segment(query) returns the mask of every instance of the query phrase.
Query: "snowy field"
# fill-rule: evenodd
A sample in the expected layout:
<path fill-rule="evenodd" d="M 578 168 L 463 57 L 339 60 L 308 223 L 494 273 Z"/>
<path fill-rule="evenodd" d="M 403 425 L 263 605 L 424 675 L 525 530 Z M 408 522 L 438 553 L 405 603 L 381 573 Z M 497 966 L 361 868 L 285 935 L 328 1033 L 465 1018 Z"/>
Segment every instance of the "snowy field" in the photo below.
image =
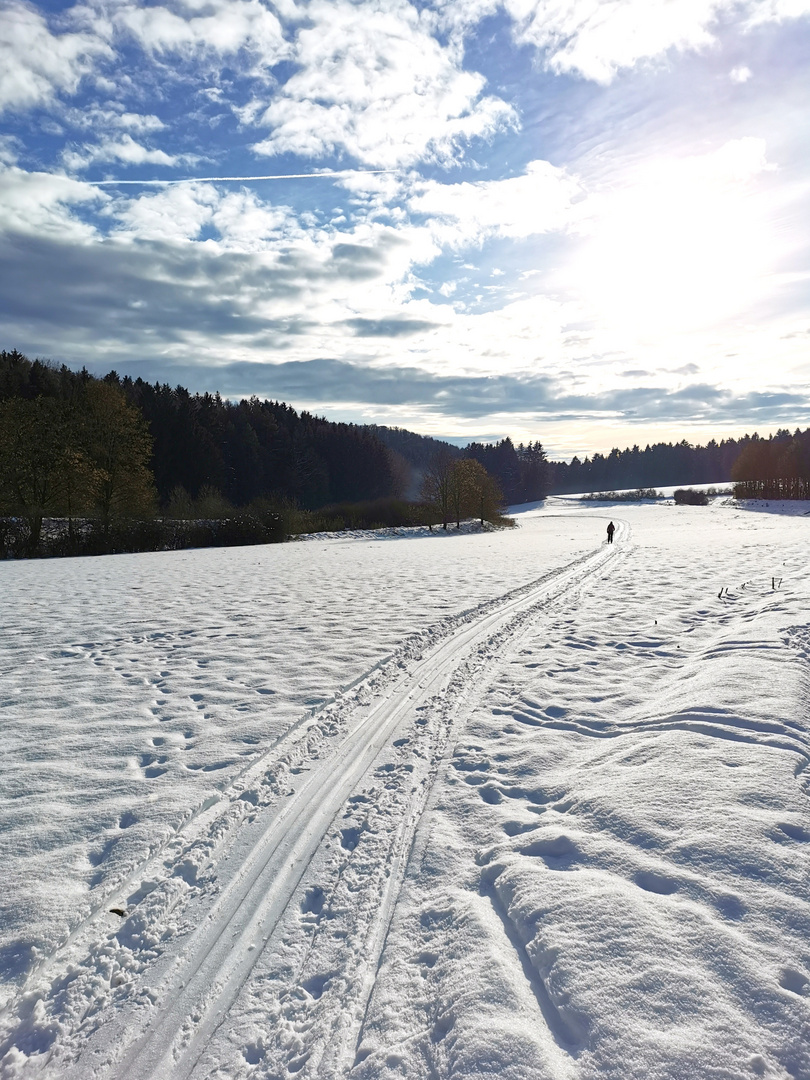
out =
<path fill-rule="evenodd" d="M 106 1080 L 499 1077 L 508 1080 L 678 1080 L 755 1077 L 810 1080 L 810 506 L 770 504 L 744 510 L 722 498 L 707 507 L 588 503 L 560 497 L 519 511 L 514 531 L 335 537 L 277 546 L 0 564 L 2 607 L 0 674 L 0 1076 Z M 603 542 L 608 517 L 619 526 L 612 547 Z"/>

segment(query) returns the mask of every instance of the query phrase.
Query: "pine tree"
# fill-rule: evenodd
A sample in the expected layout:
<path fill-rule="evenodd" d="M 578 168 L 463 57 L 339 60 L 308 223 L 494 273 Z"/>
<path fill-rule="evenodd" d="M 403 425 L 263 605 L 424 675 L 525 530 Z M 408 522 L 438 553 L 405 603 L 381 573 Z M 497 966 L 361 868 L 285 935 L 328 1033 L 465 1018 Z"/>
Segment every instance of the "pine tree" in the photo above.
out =
<path fill-rule="evenodd" d="M 118 386 L 105 381 L 94 381 L 86 387 L 86 441 L 88 456 L 97 470 L 93 490 L 93 508 L 100 521 L 103 531 L 107 533 L 114 517 L 147 516 L 153 512 L 155 504 L 154 482 L 149 466 L 152 447 L 152 440 L 145 422 L 137 409 L 128 404 Z"/>
<path fill-rule="evenodd" d="M 39 546 L 43 517 L 64 513 L 69 519 L 71 536 L 73 517 L 87 508 L 96 474 L 91 462 L 83 447 L 81 418 L 70 404 L 54 398 L 39 396 L 32 399 L 11 398 L 0 404 L 0 512 L 21 516 L 27 525 L 29 554 L 34 554 Z"/>

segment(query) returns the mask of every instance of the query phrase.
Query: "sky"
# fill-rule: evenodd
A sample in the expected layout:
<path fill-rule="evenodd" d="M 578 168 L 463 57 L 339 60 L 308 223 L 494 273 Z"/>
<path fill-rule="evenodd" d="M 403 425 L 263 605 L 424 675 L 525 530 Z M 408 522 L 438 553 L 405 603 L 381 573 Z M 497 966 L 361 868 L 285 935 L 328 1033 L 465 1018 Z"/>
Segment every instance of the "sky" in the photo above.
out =
<path fill-rule="evenodd" d="M 102 374 L 110 371 L 235 398 L 257 394 L 342 421 L 383 423 L 452 439 L 540 439 L 553 458 L 682 437 L 692 442 L 810 424 L 810 122 L 810 0 L 164 0 L 88 0 L 74 4 L 0 0 L 0 346 Z"/>

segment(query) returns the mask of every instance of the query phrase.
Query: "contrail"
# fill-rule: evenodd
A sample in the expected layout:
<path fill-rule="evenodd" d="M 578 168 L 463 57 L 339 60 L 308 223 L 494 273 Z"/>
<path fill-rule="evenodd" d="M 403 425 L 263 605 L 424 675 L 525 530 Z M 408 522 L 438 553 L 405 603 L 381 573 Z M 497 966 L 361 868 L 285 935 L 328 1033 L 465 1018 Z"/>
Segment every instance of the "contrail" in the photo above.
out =
<path fill-rule="evenodd" d="M 120 179 L 93 181 L 85 181 L 94 186 L 116 186 L 127 185 L 150 186 L 163 186 L 189 183 L 210 182 L 241 182 L 325 178 L 343 176 L 392 173 L 396 171 L 390 169 L 368 170 L 350 170 L 345 170 L 300 174 L 280 174 L 253 176 L 194 177 L 179 179 L 148 179 L 144 180 L 126 179 Z"/>

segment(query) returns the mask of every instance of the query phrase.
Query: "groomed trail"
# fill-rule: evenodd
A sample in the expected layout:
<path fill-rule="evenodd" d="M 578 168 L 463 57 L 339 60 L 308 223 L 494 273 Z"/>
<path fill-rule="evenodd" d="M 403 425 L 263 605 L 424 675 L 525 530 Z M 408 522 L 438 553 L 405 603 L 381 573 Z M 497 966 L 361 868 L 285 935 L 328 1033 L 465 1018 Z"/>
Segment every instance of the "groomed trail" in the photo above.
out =
<path fill-rule="evenodd" d="M 124 1080 L 161 1080 L 229 1075 L 228 1057 L 263 1065 L 263 1075 L 346 1077 L 354 1064 L 364 1016 L 416 832 L 435 779 L 476 701 L 498 668 L 504 647 L 550 606 L 573 603 L 579 591 L 628 552 L 629 525 L 618 520 L 617 541 L 408 640 L 397 652 L 314 714 L 304 717 L 246 767 L 212 805 L 203 805 L 147 861 L 103 899 L 60 948 L 42 962 L 1 1018 L 0 1057 L 7 1076 L 33 1075 Z M 240 1030 L 256 1014 L 264 1016 L 265 1037 L 249 1041 Z"/>

